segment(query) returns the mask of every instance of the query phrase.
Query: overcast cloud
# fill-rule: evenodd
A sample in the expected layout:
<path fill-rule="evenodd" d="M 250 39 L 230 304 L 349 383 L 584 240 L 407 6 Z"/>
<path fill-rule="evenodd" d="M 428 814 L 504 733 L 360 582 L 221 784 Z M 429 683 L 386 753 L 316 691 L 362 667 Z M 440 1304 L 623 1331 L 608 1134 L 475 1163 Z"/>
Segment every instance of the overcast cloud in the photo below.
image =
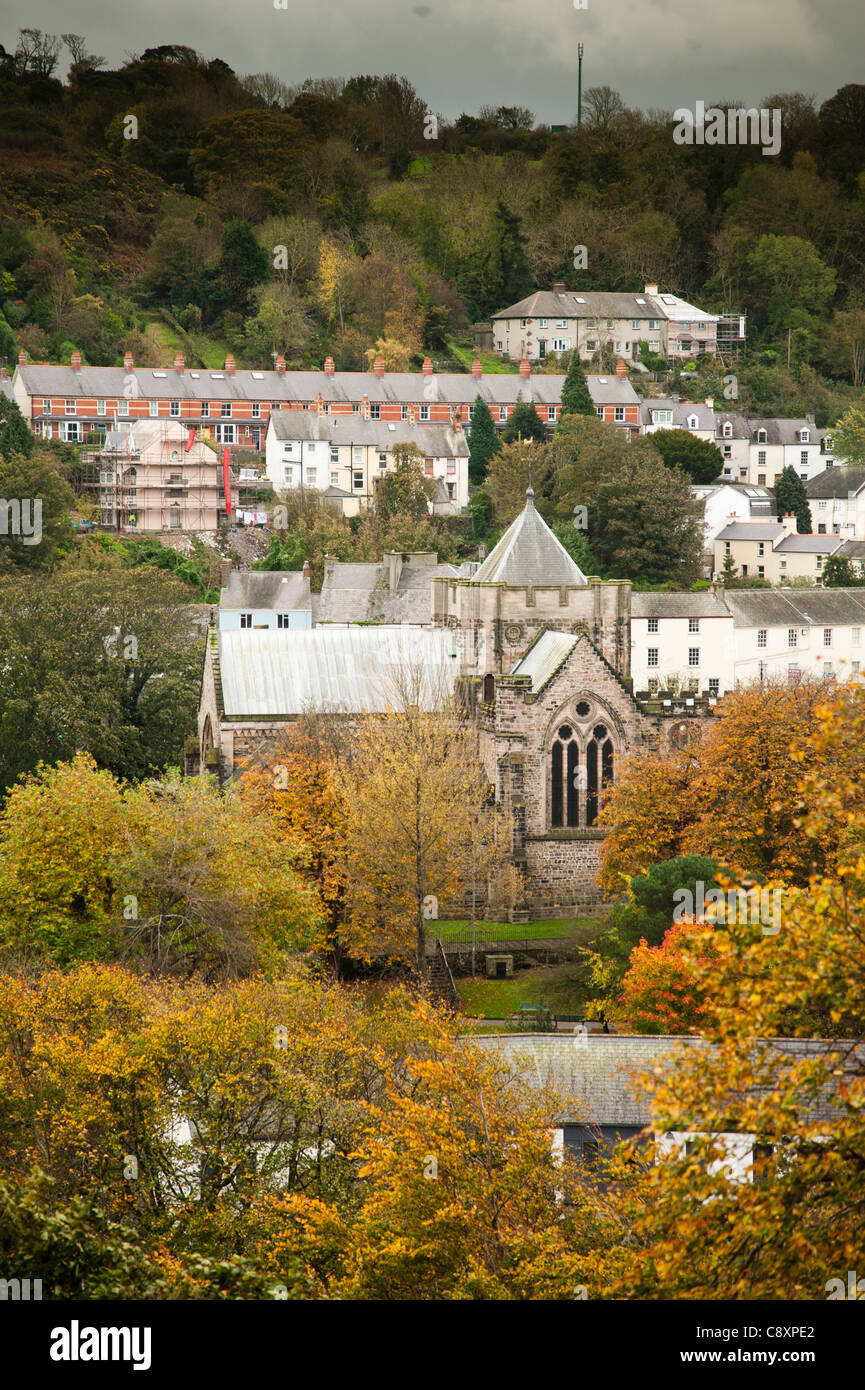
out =
<path fill-rule="evenodd" d="M 607 84 L 618 89 L 629 106 L 666 109 L 733 98 L 754 105 L 773 91 L 810 91 L 822 102 L 841 85 L 863 80 L 863 0 L 722 0 L 588 0 L 588 9 L 575 10 L 573 0 L 290 0 L 287 10 L 274 10 L 273 0 L 218 0 L 153 0 L 104 4 L 94 0 L 4 0 L 0 42 L 13 48 L 20 25 L 82 34 L 115 67 L 129 54 L 157 44 L 183 43 L 228 62 L 239 74 L 271 70 L 289 83 L 311 76 L 393 72 L 407 75 L 430 106 L 452 118 L 486 103 L 529 105 L 539 120 L 553 123 L 573 120 L 576 107 L 576 52 L 579 39 L 585 43 L 583 87 Z"/>

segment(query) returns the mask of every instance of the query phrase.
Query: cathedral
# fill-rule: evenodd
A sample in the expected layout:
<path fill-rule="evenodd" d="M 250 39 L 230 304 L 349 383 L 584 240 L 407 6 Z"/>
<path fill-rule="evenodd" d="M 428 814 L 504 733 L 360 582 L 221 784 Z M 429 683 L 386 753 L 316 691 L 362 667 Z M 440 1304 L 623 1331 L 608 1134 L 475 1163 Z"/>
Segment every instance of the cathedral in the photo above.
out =
<path fill-rule="evenodd" d="M 597 875 L 603 830 L 598 823 L 604 792 L 618 776 L 624 758 L 642 747 L 681 747 L 698 734 L 717 701 L 710 695 L 634 692 L 631 676 L 631 582 L 587 578 L 538 513 L 529 488 L 525 507 L 480 566 L 439 566 L 436 556 L 387 555 L 381 565 L 328 563 L 321 595 L 311 595 L 308 575 L 243 574 L 227 587 L 207 647 L 197 739 L 188 750 L 187 768 L 231 778 L 244 758 L 262 758 L 286 724 L 309 709 L 350 715 L 384 708 L 388 674 L 407 661 L 428 673 L 430 690 L 445 681 L 477 722 L 483 760 L 498 803 L 508 812 L 512 828 L 512 858 L 523 886 L 515 920 L 586 912 L 599 905 Z"/>

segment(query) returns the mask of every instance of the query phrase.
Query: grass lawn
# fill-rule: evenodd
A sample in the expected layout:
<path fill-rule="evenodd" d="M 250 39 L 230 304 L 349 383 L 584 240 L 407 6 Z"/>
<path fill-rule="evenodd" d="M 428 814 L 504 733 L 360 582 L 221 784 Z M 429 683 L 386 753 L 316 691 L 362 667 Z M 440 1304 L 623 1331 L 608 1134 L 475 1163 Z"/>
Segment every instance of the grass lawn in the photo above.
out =
<path fill-rule="evenodd" d="M 472 363 L 477 357 L 480 361 L 484 374 L 515 374 L 518 370 L 518 365 L 500 357 L 496 354 L 463 347 L 451 340 L 448 344 L 448 355 L 461 362 L 467 371 L 471 370 Z"/>
<path fill-rule="evenodd" d="M 527 923 L 491 922 L 476 922 L 476 938 L 477 942 L 490 941 L 553 939 L 572 940 L 582 944 L 592 939 L 604 925 L 603 918 L 579 918 L 547 920 Z M 445 942 L 460 940 L 471 941 L 471 925 L 469 921 L 438 921 L 430 924 L 429 933 Z"/>
<path fill-rule="evenodd" d="M 456 983 L 466 1014 L 475 1018 L 506 1018 L 517 1011 L 521 1003 L 544 999 L 554 1013 L 581 1014 L 585 1007 L 587 992 L 584 966 L 580 960 L 549 966 L 540 966 L 520 971 L 509 979 L 490 979 L 480 976 L 458 979 Z"/>

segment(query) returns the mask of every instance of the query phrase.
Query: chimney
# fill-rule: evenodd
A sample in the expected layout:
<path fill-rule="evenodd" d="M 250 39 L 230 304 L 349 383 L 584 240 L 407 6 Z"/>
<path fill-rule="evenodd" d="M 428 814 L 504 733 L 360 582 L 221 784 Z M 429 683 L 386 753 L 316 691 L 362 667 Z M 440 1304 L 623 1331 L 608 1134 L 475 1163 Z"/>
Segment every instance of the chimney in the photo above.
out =
<path fill-rule="evenodd" d="M 389 551 L 384 553 L 384 560 L 387 571 L 389 592 L 392 594 L 396 592 L 398 585 L 402 569 L 402 553 L 395 551 Z"/>
<path fill-rule="evenodd" d="M 124 370 L 128 373 L 132 371 L 134 367 L 134 359 L 132 354 L 130 351 L 126 351 L 124 355 Z"/>
<path fill-rule="evenodd" d="M 483 374 L 481 364 L 479 359 L 473 359 L 471 371 L 474 378 L 479 380 Z"/>
<path fill-rule="evenodd" d="M 454 419 L 453 426 L 454 433 L 458 434 L 462 434 L 462 423 L 461 418 L 459 414 L 457 414 Z"/>
<path fill-rule="evenodd" d="M 324 402 L 322 393 L 320 391 L 317 395 L 315 403 L 315 408 L 319 416 L 324 415 Z"/>
<path fill-rule="evenodd" d="M 184 355 L 179 351 L 175 353 L 173 366 L 175 371 L 182 375 L 184 370 Z"/>
<path fill-rule="evenodd" d="M 384 375 L 385 371 L 384 362 L 382 356 L 378 355 L 374 360 L 373 369 L 374 373 L 381 379 Z"/>
<path fill-rule="evenodd" d="M 364 394 L 361 404 L 361 417 L 365 420 L 370 420 L 371 416 L 369 397 Z"/>
<path fill-rule="evenodd" d="M 519 373 L 522 378 L 527 379 L 530 377 L 530 365 L 527 359 L 523 358 L 520 362 Z"/>
<path fill-rule="evenodd" d="M 426 357 L 423 362 L 422 367 L 422 371 L 425 376 L 431 376 L 433 372 L 432 362 L 430 358 Z"/>
<path fill-rule="evenodd" d="M 705 399 L 705 405 L 710 409 L 714 409 L 714 396 L 707 396 Z"/>
<path fill-rule="evenodd" d="M 220 576 L 220 588 L 226 588 L 228 584 L 229 575 L 232 568 L 232 563 L 230 559 L 222 559 L 219 566 Z"/>
<path fill-rule="evenodd" d="M 335 365 L 333 357 L 329 355 L 325 360 L 324 365 L 324 371 L 328 376 L 333 377 L 335 373 Z"/>
<path fill-rule="evenodd" d="M 416 423 L 416 407 L 413 403 L 408 406 L 407 419 L 410 426 L 414 426 Z"/>
<path fill-rule="evenodd" d="M 225 361 L 225 371 L 230 375 L 234 375 L 236 369 L 234 356 L 231 354 L 227 354 Z"/>
<path fill-rule="evenodd" d="M 70 364 L 74 372 L 80 372 L 82 363 L 81 362 L 81 356 L 80 351 L 76 349 L 71 354 Z"/>
<path fill-rule="evenodd" d="M 619 378 L 627 378 L 627 369 L 626 364 L 623 359 L 619 358 L 617 362 L 616 367 L 616 376 Z"/>
<path fill-rule="evenodd" d="M 302 574 L 303 580 L 309 581 L 311 577 L 311 566 L 309 560 L 305 558 L 303 566 Z"/>
<path fill-rule="evenodd" d="M 26 364 L 27 361 L 26 354 L 23 348 L 19 350 L 18 360 L 18 364 L 22 366 Z"/>
<path fill-rule="evenodd" d="M 553 286 L 553 293 L 558 295 L 566 293 L 566 285 L 562 282 L 555 282 Z"/>
<path fill-rule="evenodd" d="M 8 376 L 8 371 L 6 365 L 0 365 L 0 379 L 6 379 Z"/>
<path fill-rule="evenodd" d="M 658 294 L 658 286 L 656 282 L 646 283 L 644 293 L 648 295 L 655 296 Z"/>
<path fill-rule="evenodd" d="M 280 353 L 276 358 L 276 371 L 281 376 L 285 375 L 286 370 L 285 357 Z"/>

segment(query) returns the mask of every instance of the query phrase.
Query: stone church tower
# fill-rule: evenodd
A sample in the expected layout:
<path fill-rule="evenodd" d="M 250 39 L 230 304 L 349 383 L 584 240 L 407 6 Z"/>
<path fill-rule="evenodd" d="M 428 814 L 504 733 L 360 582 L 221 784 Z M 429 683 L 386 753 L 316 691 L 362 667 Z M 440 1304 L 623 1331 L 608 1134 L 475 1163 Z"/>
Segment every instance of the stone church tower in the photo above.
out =
<path fill-rule="evenodd" d="M 587 579 L 536 510 L 530 487 L 525 507 L 471 579 L 433 579 L 433 623 L 453 630 L 463 689 L 478 721 L 483 758 L 498 802 L 512 814 L 513 860 L 522 875 L 523 897 L 514 918 L 557 916 L 598 906 L 600 899 L 596 881 L 603 830 L 597 824 L 605 790 L 618 775 L 623 759 L 642 746 L 655 747 L 699 732 L 691 720 L 708 712 L 700 697 L 650 707 L 634 698 L 630 673 L 631 582 Z"/>

